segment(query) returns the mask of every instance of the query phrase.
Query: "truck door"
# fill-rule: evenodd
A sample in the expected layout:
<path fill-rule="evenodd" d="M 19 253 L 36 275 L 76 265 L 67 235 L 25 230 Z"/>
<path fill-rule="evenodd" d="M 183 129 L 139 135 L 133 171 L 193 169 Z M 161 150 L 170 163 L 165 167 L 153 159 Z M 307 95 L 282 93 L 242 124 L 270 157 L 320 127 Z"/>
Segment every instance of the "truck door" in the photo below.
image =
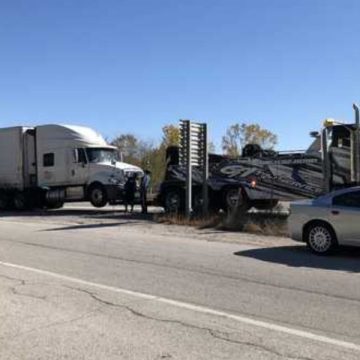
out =
<path fill-rule="evenodd" d="M 351 135 L 351 131 L 347 126 L 338 125 L 334 126 L 331 132 L 330 155 L 331 187 L 335 187 L 338 185 L 345 185 L 351 183 L 351 141 L 352 137 Z"/>
<path fill-rule="evenodd" d="M 36 186 L 37 184 L 36 160 L 35 137 L 35 129 L 28 129 L 24 134 L 24 150 L 23 148 L 24 154 L 24 181 L 25 187 L 29 187 Z"/>
<path fill-rule="evenodd" d="M 85 149 L 81 148 L 71 149 L 70 160 L 70 164 L 69 168 L 70 172 L 69 177 L 71 185 L 85 185 L 87 181 L 88 177 L 88 171 L 89 167 L 85 152 Z"/>

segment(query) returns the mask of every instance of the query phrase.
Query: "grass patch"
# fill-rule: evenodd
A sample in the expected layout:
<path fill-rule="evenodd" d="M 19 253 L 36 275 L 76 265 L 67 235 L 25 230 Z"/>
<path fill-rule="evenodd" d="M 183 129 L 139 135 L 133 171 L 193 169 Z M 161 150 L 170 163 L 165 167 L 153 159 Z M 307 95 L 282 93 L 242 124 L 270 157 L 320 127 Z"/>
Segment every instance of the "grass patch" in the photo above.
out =
<path fill-rule="evenodd" d="M 214 215 L 206 217 L 193 217 L 189 219 L 183 215 L 179 214 L 162 214 L 155 217 L 155 221 L 162 224 L 171 225 L 189 226 L 196 227 L 200 229 L 209 228 L 214 228 L 218 226 L 220 221 L 221 217 L 220 215 Z"/>
<path fill-rule="evenodd" d="M 163 214 L 156 217 L 155 220 L 160 223 L 170 225 L 191 226 L 200 229 L 213 228 L 219 230 L 241 232 L 263 235 L 276 236 L 288 236 L 287 219 L 288 214 L 281 212 L 258 212 L 254 213 L 242 211 L 241 210 L 230 214 L 221 213 L 205 217 L 193 217 L 189 219 L 182 215 L 176 214 L 178 215 Z"/>

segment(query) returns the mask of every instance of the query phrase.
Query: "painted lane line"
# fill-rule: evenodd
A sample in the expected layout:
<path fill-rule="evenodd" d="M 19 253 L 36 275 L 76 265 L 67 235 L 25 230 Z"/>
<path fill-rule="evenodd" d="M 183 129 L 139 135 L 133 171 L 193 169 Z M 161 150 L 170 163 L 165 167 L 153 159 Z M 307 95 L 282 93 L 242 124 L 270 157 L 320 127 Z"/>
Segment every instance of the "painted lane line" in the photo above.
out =
<path fill-rule="evenodd" d="M 7 267 L 31 272 L 74 283 L 112 292 L 131 296 L 146 300 L 149 300 L 204 314 L 210 315 L 232 320 L 249 325 L 287 334 L 306 339 L 320 342 L 341 347 L 350 350 L 360 351 L 360 345 L 353 343 L 324 336 L 309 332 L 267 322 L 229 313 L 223 311 L 212 309 L 207 307 L 170 299 L 140 292 L 125 289 L 107 285 L 92 282 L 44 270 L 16 264 L 0 261 L 0 265 Z"/>

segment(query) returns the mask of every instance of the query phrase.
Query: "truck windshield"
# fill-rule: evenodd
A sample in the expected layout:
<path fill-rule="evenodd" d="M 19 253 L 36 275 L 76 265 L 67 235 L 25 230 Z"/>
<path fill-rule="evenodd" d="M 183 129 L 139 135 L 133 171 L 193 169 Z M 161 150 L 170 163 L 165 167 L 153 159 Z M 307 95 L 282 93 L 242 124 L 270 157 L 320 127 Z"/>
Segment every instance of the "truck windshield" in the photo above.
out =
<path fill-rule="evenodd" d="M 87 148 L 86 151 L 87 157 L 89 162 L 92 163 L 110 162 L 114 162 L 117 161 L 117 152 L 115 149 L 101 148 Z"/>

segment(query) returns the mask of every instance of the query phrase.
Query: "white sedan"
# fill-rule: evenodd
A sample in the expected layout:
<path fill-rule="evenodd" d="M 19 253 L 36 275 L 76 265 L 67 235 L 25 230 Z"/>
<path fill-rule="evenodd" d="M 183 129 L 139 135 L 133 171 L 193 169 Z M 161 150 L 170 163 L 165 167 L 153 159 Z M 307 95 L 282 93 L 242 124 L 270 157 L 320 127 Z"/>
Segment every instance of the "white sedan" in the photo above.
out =
<path fill-rule="evenodd" d="M 291 238 L 297 241 L 306 242 L 309 248 L 314 252 L 318 254 L 325 254 L 330 252 L 339 245 L 345 245 L 360 246 L 360 187 L 358 186 L 332 192 L 328 194 L 312 200 L 295 201 L 290 204 L 290 215 L 288 221 Z"/>

